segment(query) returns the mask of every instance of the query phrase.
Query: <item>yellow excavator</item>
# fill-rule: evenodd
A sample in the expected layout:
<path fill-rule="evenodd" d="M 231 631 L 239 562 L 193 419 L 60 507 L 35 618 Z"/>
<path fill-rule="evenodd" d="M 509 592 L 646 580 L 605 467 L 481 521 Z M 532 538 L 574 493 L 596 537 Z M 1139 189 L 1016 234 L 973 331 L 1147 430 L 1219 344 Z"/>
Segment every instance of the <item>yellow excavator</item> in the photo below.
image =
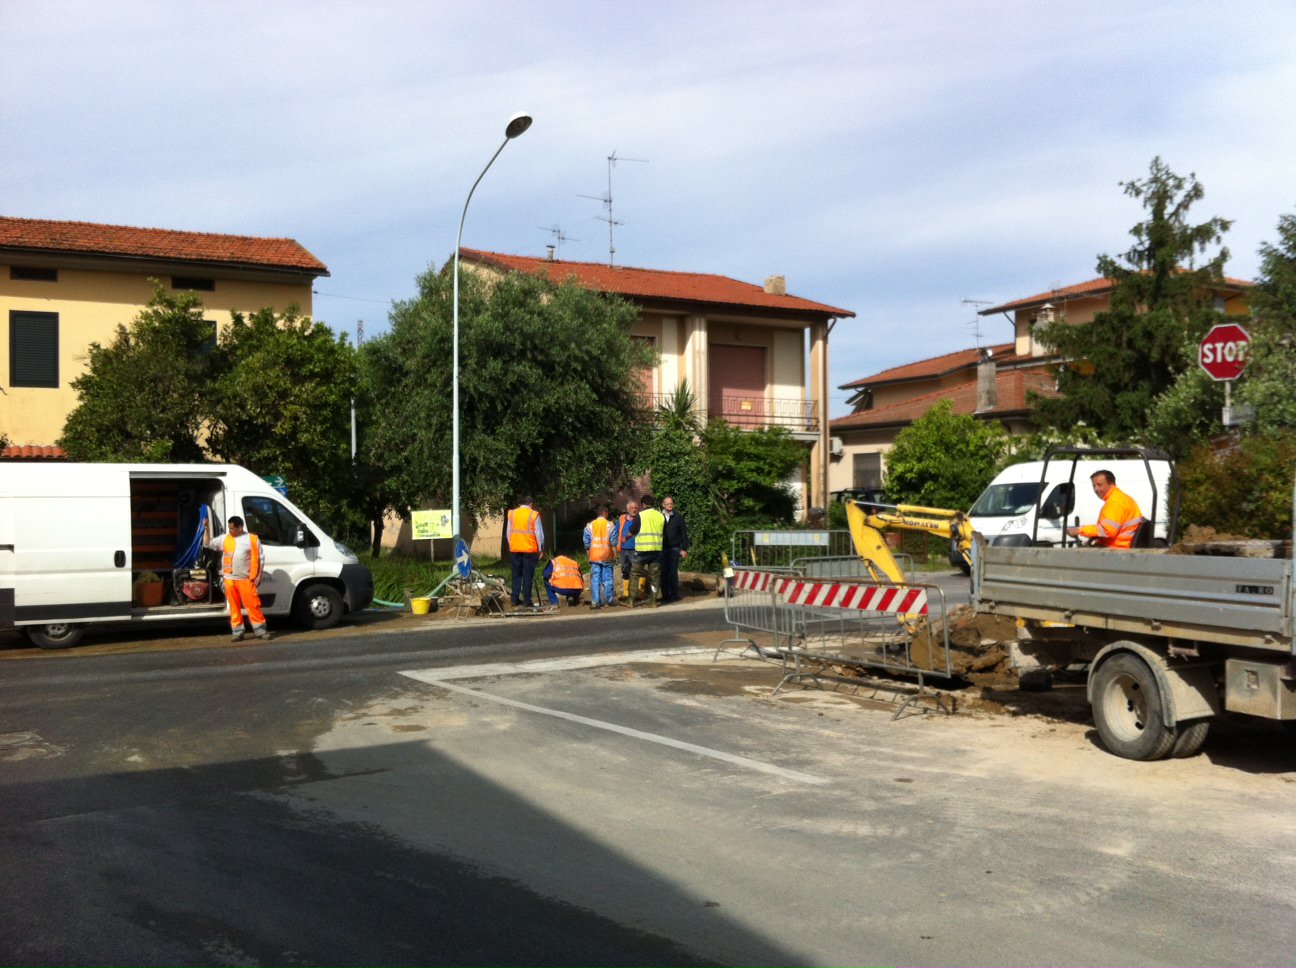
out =
<path fill-rule="evenodd" d="M 906 578 L 885 540 L 883 532 L 923 532 L 950 540 L 950 562 L 970 575 L 973 529 L 964 512 L 909 505 L 882 505 L 847 499 L 846 508 L 849 527 L 855 547 L 873 579 L 904 583 Z"/>

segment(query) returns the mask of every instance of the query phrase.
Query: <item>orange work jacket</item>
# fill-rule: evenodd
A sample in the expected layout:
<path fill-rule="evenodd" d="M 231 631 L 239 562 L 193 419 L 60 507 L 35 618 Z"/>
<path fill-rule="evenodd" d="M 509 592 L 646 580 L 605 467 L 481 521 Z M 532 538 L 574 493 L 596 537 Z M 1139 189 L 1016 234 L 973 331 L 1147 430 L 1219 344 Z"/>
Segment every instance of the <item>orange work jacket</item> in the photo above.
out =
<path fill-rule="evenodd" d="M 591 562 L 607 562 L 615 559 L 614 539 L 617 527 L 615 523 L 608 519 L 600 517 L 591 521 L 587 527 L 590 537 L 590 542 L 588 548 L 588 557 Z"/>
<path fill-rule="evenodd" d="M 535 525 L 540 513 L 527 506 L 521 506 L 509 512 L 508 519 L 509 523 L 508 532 L 509 549 L 511 553 L 539 553 L 539 546 Z"/>
<path fill-rule="evenodd" d="M 262 558 L 259 537 L 255 534 L 249 532 L 250 555 L 248 569 L 248 580 L 255 583 L 262 573 Z M 234 570 L 234 562 L 237 545 L 237 540 L 234 536 L 227 534 L 223 543 L 222 574 L 227 577 L 232 577 Z"/>
<path fill-rule="evenodd" d="M 552 572 L 549 580 L 551 585 L 556 589 L 577 590 L 583 589 L 584 585 L 579 566 L 573 559 L 565 556 L 556 556 L 552 562 Z"/>
<path fill-rule="evenodd" d="M 1132 547 L 1133 537 L 1143 519 L 1140 509 L 1134 500 L 1114 485 L 1108 494 L 1100 513 L 1097 525 L 1084 526 L 1081 530 L 1081 536 L 1095 539 L 1101 546 L 1118 549 L 1127 549 Z"/>

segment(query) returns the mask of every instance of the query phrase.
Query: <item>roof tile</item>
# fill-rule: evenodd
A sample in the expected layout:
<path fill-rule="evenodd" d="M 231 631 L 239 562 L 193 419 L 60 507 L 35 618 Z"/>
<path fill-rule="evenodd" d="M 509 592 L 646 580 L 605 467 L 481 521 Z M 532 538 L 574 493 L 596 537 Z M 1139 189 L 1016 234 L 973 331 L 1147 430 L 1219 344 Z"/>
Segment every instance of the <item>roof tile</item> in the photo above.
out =
<path fill-rule="evenodd" d="M 760 286 L 717 275 L 645 269 L 583 262 L 556 261 L 541 257 L 519 256 L 462 248 L 460 258 L 499 268 L 549 276 L 558 284 L 571 277 L 584 287 L 632 298 L 652 298 L 819 314 L 836 317 L 855 317 L 854 312 L 794 296 L 769 294 Z"/>
<path fill-rule="evenodd" d="M 839 389 L 852 389 L 892 382 L 899 382 L 924 378 L 935 378 L 976 365 L 980 361 L 982 349 L 991 349 L 997 364 L 1001 364 L 1022 361 L 1030 357 L 1015 355 L 1013 342 L 988 347 L 963 349 L 924 360 L 899 366 L 841 385 Z"/>
<path fill-rule="evenodd" d="M 1062 301 L 1100 294 L 1111 290 L 1114 284 L 1111 279 L 1101 277 L 1069 286 L 1062 287 L 981 310 L 977 314 L 983 316 L 1012 311 L 1056 300 Z M 1222 281 L 1223 286 L 1228 289 L 1246 290 L 1252 288 L 1253 282 L 1225 276 Z"/>
<path fill-rule="evenodd" d="M 170 261 L 226 264 L 296 270 L 327 276 L 327 267 L 295 240 L 284 238 L 266 238 L 98 224 L 85 222 L 26 219 L 0 216 L 0 248 L 19 249 L 41 252 L 165 259 Z"/>
<path fill-rule="evenodd" d="M 976 414 L 977 380 L 973 378 L 952 387 L 911 398 L 888 406 L 863 411 L 832 420 L 829 427 L 835 431 L 910 424 L 928 412 L 930 408 L 943 399 L 950 399 L 954 414 Z M 1027 402 L 1027 393 L 1032 390 L 1045 395 L 1054 395 L 1055 378 L 1047 366 L 1001 370 L 996 371 L 996 406 L 982 415 L 989 417 L 999 417 L 1027 412 L 1031 409 Z"/>
<path fill-rule="evenodd" d="M 68 456 L 65 450 L 56 446 L 24 445 L 13 445 L 0 450 L 0 460 L 66 460 Z"/>

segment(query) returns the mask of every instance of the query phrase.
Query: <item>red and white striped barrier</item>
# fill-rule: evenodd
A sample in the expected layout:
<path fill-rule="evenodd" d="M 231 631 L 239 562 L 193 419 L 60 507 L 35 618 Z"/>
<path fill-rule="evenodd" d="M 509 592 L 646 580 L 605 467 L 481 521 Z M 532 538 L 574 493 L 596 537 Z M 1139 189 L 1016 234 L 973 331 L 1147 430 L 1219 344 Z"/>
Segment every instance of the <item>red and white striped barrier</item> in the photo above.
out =
<path fill-rule="evenodd" d="M 789 604 L 808 607 L 835 608 L 891 614 L 927 614 L 928 608 L 926 589 L 921 588 L 873 585 L 856 583 L 832 583 L 790 579 L 783 579 L 774 590 Z"/>
<path fill-rule="evenodd" d="M 928 614 L 927 589 L 904 586 L 877 585 L 860 583 L 824 582 L 789 577 L 766 572 L 741 570 L 736 572 L 734 579 L 734 589 L 757 592 L 772 591 L 788 604 L 808 607 L 831 608 L 892 614 Z"/>
<path fill-rule="evenodd" d="M 748 570 L 735 570 L 733 589 L 748 591 L 769 591 L 772 582 L 781 576 L 772 573 Z"/>

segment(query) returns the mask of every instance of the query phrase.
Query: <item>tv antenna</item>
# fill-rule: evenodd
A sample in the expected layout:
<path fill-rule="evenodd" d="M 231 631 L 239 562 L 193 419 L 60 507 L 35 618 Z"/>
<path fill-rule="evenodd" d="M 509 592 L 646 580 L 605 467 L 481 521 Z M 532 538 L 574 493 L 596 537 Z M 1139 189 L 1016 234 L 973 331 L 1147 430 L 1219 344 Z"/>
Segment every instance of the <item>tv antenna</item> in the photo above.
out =
<path fill-rule="evenodd" d="M 599 196 L 580 195 L 579 197 L 589 198 L 601 201 L 606 208 L 606 215 L 596 217 L 608 223 L 609 231 L 609 266 L 614 265 L 615 252 L 614 237 L 614 226 L 624 224 L 613 217 L 612 173 L 617 161 L 647 163 L 648 159 L 628 158 L 622 158 L 617 156 L 617 148 L 607 157 L 608 167 L 608 188 L 605 195 Z"/>
<path fill-rule="evenodd" d="M 977 347 L 981 347 L 980 346 L 982 336 L 980 324 L 981 317 L 975 313 L 971 322 Z M 961 301 L 962 304 L 977 307 L 991 305 L 993 301 L 974 299 L 965 297 Z"/>
<path fill-rule="evenodd" d="M 550 258 L 556 260 L 561 260 L 561 244 L 568 241 L 582 241 L 566 235 L 560 227 L 556 226 L 549 227 L 539 227 L 541 231 L 549 232 L 553 236 L 554 242 L 547 247 L 552 250 Z"/>

